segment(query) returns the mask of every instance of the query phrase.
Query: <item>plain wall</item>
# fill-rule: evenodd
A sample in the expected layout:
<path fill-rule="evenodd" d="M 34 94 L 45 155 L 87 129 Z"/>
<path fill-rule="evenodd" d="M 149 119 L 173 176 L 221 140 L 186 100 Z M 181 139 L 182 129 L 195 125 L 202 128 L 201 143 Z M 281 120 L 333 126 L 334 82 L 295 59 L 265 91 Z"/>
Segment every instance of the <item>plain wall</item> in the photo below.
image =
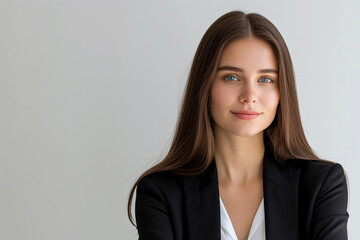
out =
<path fill-rule="evenodd" d="M 213 21 L 230 10 L 240 10 L 261 13 L 276 25 L 287 43 L 294 63 L 302 120 L 308 141 L 319 156 L 342 164 L 348 174 L 350 186 L 349 222 L 348 226 L 351 239 L 360 239 L 359 218 L 360 208 L 355 204 L 360 201 L 359 189 L 360 178 L 359 147 L 360 123 L 359 105 L 360 27 L 359 1 L 217 1 L 213 0 L 189 1 L 41 0 L 0 0 L 0 212 L 0 239 L 8 240 L 107 239 L 137 239 L 137 232 L 126 217 L 127 198 L 131 187 L 139 175 L 163 157 L 169 146 L 176 122 L 184 88 L 194 53 L 203 34 Z"/>

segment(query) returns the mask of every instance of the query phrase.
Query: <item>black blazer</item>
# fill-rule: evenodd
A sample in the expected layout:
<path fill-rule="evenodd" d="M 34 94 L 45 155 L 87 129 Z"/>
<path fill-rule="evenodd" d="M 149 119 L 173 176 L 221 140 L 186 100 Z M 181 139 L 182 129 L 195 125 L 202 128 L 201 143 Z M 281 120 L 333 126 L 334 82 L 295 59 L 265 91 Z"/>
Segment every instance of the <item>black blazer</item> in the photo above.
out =
<path fill-rule="evenodd" d="M 278 164 L 269 150 L 265 150 L 263 165 L 263 182 L 266 236 L 266 240 L 293 240 L 300 239 L 343 240 L 347 239 L 347 222 L 349 216 L 347 210 L 348 196 L 346 179 L 341 165 L 323 161 L 288 159 L 285 165 Z M 144 240 L 179 240 L 183 239 L 196 240 L 220 240 L 220 210 L 218 181 L 216 164 L 213 160 L 204 173 L 196 176 L 183 176 L 168 172 L 153 173 L 143 178 L 138 185 L 135 206 L 135 213 L 139 239 Z"/>

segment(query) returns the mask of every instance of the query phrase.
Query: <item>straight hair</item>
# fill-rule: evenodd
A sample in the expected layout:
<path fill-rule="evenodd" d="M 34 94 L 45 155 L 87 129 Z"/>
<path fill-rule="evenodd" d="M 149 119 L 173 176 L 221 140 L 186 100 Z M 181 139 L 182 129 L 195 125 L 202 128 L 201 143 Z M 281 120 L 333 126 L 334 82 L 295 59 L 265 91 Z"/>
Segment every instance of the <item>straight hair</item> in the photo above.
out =
<path fill-rule="evenodd" d="M 201 40 L 194 57 L 189 75 L 181 109 L 171 147 L 163 160 L 143 173 L 137 180 L 131 189 L 128 200 L 128 217 L 131 223 L 136 227 L 131 211 L 131 206 L 134 192 L 141 179 L 152 173 L 163 171 L 168 171 L 182 175 L 191 176 L 203 173 L 210 164 L 214 158 L 214 142 L 213 128 L 214 124 L 210 112 L 210 95 L 211 89 L 223 50 L 232 40 L 253 37 L 263 40 L 270 44 L 275 54 L 278 63 L 280 99 L 274 120 L 264 131 L 264 136 L 270 144 L 276 161 L 282 164 L 288 159 L 321 160 L 312 150 L 307 141 L 304 133 L 301 121 L 292 61 L 286 43 L 277 28 L 266 18 L 256 13 L 246 14 L 240 11 L 232 11 L 222 16 L 213 23 L 208 29 Z"/>

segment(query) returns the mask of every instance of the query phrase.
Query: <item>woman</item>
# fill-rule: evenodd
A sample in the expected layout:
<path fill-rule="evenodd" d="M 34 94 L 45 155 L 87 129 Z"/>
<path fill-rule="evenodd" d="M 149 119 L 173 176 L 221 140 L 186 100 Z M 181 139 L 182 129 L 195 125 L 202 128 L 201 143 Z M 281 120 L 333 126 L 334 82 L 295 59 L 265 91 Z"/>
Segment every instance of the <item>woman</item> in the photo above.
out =
<path fill-rule="evenodd" d="M 235 11 L 224 15 L 212 24 L 203 37 L 196 52 L 190 73 L 179 119 L 172 145 L 165 159 L 141 175 L 131 190 L 128 205 L 128 214 L 132 224 L 131 204 L 134 191 L 137 186 L 135 210 L 139 239 L 218 239 L 272 239 L 276 240 L 311 239 L 347 239 L 347 186 L 343 168 L 338 164 L 320 159 L 314 154 L 305 137 L 300 118 L 292 63 L 286 44 L 275 26 L 262 16 Z"/>

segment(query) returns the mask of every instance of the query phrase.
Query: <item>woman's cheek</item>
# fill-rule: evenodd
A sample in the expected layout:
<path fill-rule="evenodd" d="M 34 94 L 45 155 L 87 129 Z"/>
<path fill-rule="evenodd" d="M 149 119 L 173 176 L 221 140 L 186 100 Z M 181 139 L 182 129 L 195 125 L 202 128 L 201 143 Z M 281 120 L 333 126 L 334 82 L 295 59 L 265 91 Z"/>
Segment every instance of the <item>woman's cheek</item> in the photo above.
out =
<path fill-rule="evenodd" d="M 217 84 L 213 86 L 212 93 L 212 103 L 217 106 L 224 106 L 228 105 L 231 101 L 232 95 L 230 92 L 231 92 L 228 88 L 228 87 L 221 84 Z"/>
<path fill-rule="evenodd" d="M 269 103 L 267 104 L 273 103 L 270 105 L 274 105 L 277 106 L 279 101 L 280 95 L 278 90 L 276 89 L 266 89 L 261 95 L 261 96 L 264 101 L 264 103 Z"/>

